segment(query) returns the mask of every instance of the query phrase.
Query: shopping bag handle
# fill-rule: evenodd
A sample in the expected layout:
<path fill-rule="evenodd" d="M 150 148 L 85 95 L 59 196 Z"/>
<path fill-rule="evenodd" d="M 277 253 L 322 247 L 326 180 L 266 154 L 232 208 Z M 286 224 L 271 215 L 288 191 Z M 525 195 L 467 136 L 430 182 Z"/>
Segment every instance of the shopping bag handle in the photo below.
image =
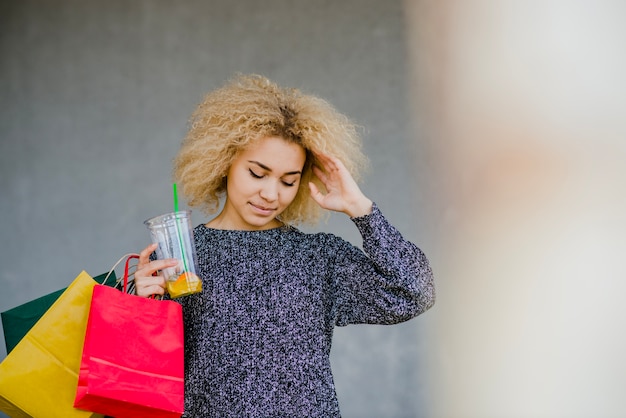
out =
<path fill-rule="evenodd" d="M 129 274 L 129 269 L 130 261 L 133 259 L 139 259 L 139 255 L 135 254 L 129 254 L 127 258 L 125 263 L 124 274 L 123 280 L 124 280 L 123 288 L 123 292 L 127 294 L 127 289 Z"/>
<path fill-rule="evenodd" d="M 119 259 L 111 269 L 105 279 L 103 283 L 107 280 L 109 276 L 122 261 L 126 260 L 125 264 L 123 277 L 119 278 L 116 285 L 116 289 L 123 281 L 123 285 L 121 291 L 128 294 L 128 284 L 130 276 L 130 261 L 134 259 L 139 259 L 139 254 L 131 253 L 125 255 Z M 150 295 L 149 298 L 154 299 L 163 299 L 163 295 Z M 152 274 L 156 276 L 156 272 Z"/>
<path fill-rule="evenodd" d="M 126 292 L 127 290 L 127 284 L 129 276 L 129 261 L 132 259 L 139 258 L 139 255 L 134 253 L 129 253 L 121 257 L 113 266 L 109 271 L 102 283 L 98 283 L 101 284 L 106 283 L 109 277 L 114 271 L 120 263 L 126 259 L 126 263 L 124 277 L 117 280 L 116 287 L 120 284 L 123 279 L 124 281 L 124 287 L 123 291 Z"/>

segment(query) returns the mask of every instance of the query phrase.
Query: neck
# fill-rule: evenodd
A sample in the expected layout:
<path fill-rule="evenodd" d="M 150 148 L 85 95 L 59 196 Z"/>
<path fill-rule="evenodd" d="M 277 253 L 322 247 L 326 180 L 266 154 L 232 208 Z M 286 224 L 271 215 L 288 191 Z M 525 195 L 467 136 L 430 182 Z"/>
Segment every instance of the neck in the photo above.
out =
<path fill-rule="evenodd" d="M 205 225 L 210 228 L 214 229 L 227 230 L 247 230 L 251 231 L 258 230 L 265 230 L 277 228 L 283 226 L 283 222 L 280 221 L 274 218 L 269 222 L 263 225 L 256 227 L 252 226 L 245 228 L 243 228 L 239 225 L 232 222 L 224 216 L 223 212 L 217 215 L 217 216 L 207 223 Z"/>

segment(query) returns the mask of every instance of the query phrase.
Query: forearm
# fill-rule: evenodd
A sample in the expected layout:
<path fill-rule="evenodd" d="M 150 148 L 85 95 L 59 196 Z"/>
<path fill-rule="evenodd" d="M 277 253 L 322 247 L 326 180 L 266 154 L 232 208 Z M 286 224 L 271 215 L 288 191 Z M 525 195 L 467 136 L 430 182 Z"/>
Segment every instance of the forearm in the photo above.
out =
<path fill-rule="evenodd" d="M 422 251 L 414 244 L 406 240 L 402 236 L 383 216 L 374 203 L 370 214 L 353 219 L 363 238 L 363 244 L 366 259 L 357 262 L 357 255 L 353 254 L 352 259 L 343 254 L 339 264 L 342 270 L 346 270 L 348 274 L 342 274 L 342 314 L 337 323 L 343 325 L 350 323 L 367 323 L 390 324 L 405 321 L 426 311 L 434 304 L 435 297 L 433 275 L 428 260 Z"/>

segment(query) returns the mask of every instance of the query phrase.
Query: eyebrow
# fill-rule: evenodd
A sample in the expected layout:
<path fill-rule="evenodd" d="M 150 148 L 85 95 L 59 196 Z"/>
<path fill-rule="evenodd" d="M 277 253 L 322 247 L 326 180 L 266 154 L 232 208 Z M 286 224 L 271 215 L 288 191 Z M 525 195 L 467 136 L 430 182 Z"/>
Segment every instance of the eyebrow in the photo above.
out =
<path fill-rule="evenodd" d="M 269 167 L 257 161 L 252 160 L 248 160 L 249 163 L 255 164 L 259 166 L 261 168 L 267 171 L 272 172 L 273 170 Z M 284 175 L 290 175 L 301 174 L 303 173 L 299 170 L 295 170 L 297 171 L 293 171 L 284 173 Z"/>

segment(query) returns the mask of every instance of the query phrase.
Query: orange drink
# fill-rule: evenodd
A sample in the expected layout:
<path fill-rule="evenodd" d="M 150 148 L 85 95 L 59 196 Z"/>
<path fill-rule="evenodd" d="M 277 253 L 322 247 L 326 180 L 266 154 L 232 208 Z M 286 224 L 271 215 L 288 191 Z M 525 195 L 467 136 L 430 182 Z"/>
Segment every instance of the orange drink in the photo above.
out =
<path fill-rule="evenodd" d="M 175 298 L 186 295 L 201 292 L 202 288 L 202 282 L 196 274 L 189 272 L 184 272 L 179 275 L 177 279 L 172 281 L 167 281 L 167 288 L 168 292 L 172 298 Z"/>

